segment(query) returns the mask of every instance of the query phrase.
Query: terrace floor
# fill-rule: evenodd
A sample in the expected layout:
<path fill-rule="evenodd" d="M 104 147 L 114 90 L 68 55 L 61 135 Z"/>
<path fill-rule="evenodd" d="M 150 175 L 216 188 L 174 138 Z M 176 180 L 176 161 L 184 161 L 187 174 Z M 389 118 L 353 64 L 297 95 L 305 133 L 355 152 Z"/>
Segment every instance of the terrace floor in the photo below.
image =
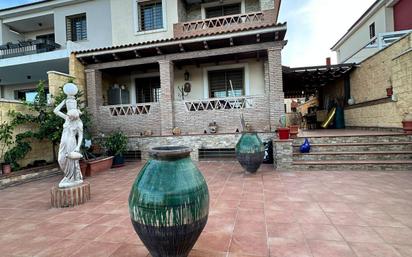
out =
<path fill-rule="evenodd" d="M 412 172 L 278 172 L 274 171 L 270 165 L 263 165 L 256 175 L 244 175 L 236 162 L 202 162 L 198 164 L 207 179 L 211 196 L 211 209 L 208 223 L 190 256 L 205 257 L 244 257 L 248 256 L 311 257 L 374 257 L 412 256 Z M 134 163 L 119 169 L 108 171 L 88 179 L 92 187 L 92 200 L 84 205 L 70 209 L 49 209 L 49 190 L 60 178 L 55 177 L 1 190 L 0 195 L 0 256 L 100 256 L 147 256 L 148 252 L 134 233 L 128 216 L 127 199 L 131 185 L 142 164 Z"/>

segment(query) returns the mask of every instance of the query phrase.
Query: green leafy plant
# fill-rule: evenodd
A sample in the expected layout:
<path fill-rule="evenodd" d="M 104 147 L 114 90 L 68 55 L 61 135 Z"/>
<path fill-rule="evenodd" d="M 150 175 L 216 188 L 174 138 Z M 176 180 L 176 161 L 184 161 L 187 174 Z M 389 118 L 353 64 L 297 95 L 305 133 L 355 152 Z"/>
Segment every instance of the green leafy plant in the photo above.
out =
<path fill-rule="evenodd" d="M 63 129 L 64 120 L 54 114 L 53 110 L 57 105 L 63 101 L 66 97 L 61 86 L 58 94 L 52 98 L 52 104 L 48 103 L 45 86 L 43 81 L 40 81 L 36 89 L 37 94 L 33 102 L 25 102 L 24 105 L 28 106 L 29 113 L 23 113 L 15 111 L 9 111 L 8 114 L 12 118 L 11 125 L 13 128 L 24 125 L 29 126 L 33 129 L 16 135 L 16 143 L 14 147 L 8 150 L 5 154 L 5 159 L 12 160 L 12 167 L 14 171 L 19 168 L 17 161 L 23 159 L 31 149 L 31 139 L 44 140 L 50 141 L 53 147 L 53 159 L 57 161 L 56 147 L 60 141 Z M 91 117 L 84 107 L 79 109 L 82 112 L 81 119 L 83 123 L 84 131 L 84 138 L 90 138 L 89 129 L 91 125 Z M 81 91 L 76 95 L 77 99 L 81 99 L 83 93 Z M 80 100 L 78 100 L 78 106 L 82 107 L 85 104 Z M 72 80 L 67 81 L 72 83 Z"/>
<path fill-rule="evenodd" d="M 121 155 L 126 151 L 128 139 L 126 135 L 121 131 L 118 130 L 113 132 L 108 136 L 104 142 L 104 145 L 110 155 Z"/>
<path fill-rule="evenodd" d="M 0 156 L 4 158 L 5 151 L 14 143 L 13 136 L 13 131 L 14 127 L 10 124 L 6 122 L 5 122 L 0 125 L 0 138 L 1 150 L 1 154 Z"/>

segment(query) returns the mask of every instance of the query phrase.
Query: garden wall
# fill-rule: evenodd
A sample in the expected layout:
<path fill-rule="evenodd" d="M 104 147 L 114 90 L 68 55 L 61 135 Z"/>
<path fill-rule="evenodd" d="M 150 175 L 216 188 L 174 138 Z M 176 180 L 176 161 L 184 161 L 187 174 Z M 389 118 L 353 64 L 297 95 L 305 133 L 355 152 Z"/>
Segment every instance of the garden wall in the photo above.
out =
<path fill-rule="evenodd" d="M 405 112 L 412 112 L 412 34 L 409 34 L 390 46 L 384 49 L 360 63 L 358 68 L 351 73 L 351 95 L 355 100 L 355 105 L 348 107 L 345 111 L 345 118 L 346 126 L 363 127 L 401 128 L 403 116 Z M 393 86 L 394 99 L 388 98 L 386 94 L 386 88 Z"/>
<path fill-rule="evenodd" d="M 28 153 L 24 159 L 18 163 L 23 167 L 24 167 L 32 163 L 37 160 L 44 160 L 47 162 L 53 161 L 53 156 L 52 145 L 47 141 L 43 141 L 33 140 L 31 145 L 33 149 Z M 0 99 L 0 121 L 1 123 L 10 121 L 10 117 L 8 115 L 8 110 L 13 110 L 25 113 L 28 113 L 28 109 L 20 101 Z M 32 128 L 25 126 L 20 126 L 15 129 L 15 134 L 22 133 Z M 3 160 L 3 156 L 0 156 L 1 160 Z M 1 149 L 4 146 L 0 145 Z"/>

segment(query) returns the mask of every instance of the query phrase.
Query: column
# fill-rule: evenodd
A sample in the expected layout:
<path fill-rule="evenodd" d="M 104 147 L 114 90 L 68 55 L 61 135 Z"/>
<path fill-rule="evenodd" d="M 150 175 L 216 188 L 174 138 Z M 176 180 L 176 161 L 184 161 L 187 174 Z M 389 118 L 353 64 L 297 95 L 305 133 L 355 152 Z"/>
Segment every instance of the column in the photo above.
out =
<path fill-rule="evenodd" d="M 281 59 L 281 47 L 274 47 L 268 49 L 268 74 L 267 78 L 268 85 L 266 86 L 268 99 L 270 130 L 275 131 L 278 125 L 279 121 L 280 115 L 284 114 L 284 102 L 283 81 L 283 77 Z"/>
<path fill-rule="evenodd" d="M 93 122 L 95 125 L 91 127 L 93 135 L 97 133 L 99 115 L 99 111 L 100 105 L 101 107 L 103 103 L 102 86 L 102 74 L 100 70 L 86 70 L 87 97 L 87 101 L 88 109 L 92 117 Z"/>
<path fill-rule="evenodd" d="M 160 101 L 161 135 L 172 135 L 172 131 L 174 127 L 174 112 L 173 107 L 174 85 L 174 66 L 172 62 L 167 60 L 159 60 L 160 80 L 161 84 L 160 93 Z"/>

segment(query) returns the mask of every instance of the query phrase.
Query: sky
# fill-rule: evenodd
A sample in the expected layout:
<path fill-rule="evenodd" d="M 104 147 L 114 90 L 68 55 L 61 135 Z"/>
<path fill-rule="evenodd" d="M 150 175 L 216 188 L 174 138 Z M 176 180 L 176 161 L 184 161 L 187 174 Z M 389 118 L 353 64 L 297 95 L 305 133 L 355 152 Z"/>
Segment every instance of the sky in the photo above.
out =
<path fill-rule="evenodd" d="M 282 56 L 282 61 L 283 65 L 294 67 L 324 65 L 326 57 L 332 57 L 332 63 L 336 63 L 336 55 L 330 49 L 346 32 L 355 21 L 372 5 L 375 0 L 282 0 L 282 4 L 279 18 L 279 22 L 287 22 L 288 29 L 286 36 L 288 43 L 285 47 Z M 36 2 L 36 0 L 0 0 L 0 8 L 4 8 L 32 2 Z"/>

